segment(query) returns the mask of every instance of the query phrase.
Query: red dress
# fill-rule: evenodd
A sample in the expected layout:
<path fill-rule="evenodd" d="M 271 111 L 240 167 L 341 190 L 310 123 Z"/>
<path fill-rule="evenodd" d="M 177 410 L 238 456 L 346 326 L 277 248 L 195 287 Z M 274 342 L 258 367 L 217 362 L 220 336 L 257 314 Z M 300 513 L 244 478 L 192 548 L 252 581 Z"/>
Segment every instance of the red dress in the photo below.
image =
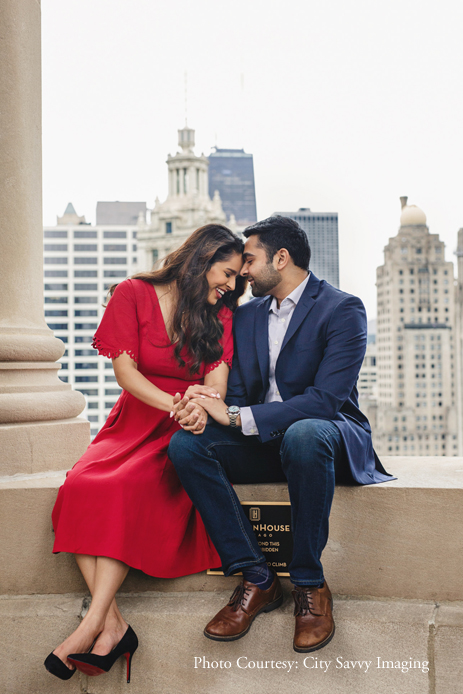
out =
<path fill-rule="evenodd" d="M 59 490 L 52 517 L 55 534 L 54 552 L 68 552 L 115 558 L 152 576 L 173 577 L 195 573 L 222 563 L 205 529 L 200 516 L 181 485 L 174 468 L 166 454 L 171 437 L 179 427 L 168 413 L 149 406 L 123 390 L 103 427 L 82 457 L 68 473 L 64 484 Z M 138 363 L 138 370 L 152 383 L 170 394 L 182 393 L 192 384 L 203 383 L 205 375 L 221 362 L 202 367 L 200 374 L 191 377 L 186 367 L 180 367 L 174 356 L 154 287 L 145 281 L 129 279 L 118 285 L 108 304 L 93 343 L 100 354 L 113 358 L 125 351 Z M 231 311 L 223 306 L 218 315 L 224 325 L 222 361 L 230 365 L 233 351 Z"/>

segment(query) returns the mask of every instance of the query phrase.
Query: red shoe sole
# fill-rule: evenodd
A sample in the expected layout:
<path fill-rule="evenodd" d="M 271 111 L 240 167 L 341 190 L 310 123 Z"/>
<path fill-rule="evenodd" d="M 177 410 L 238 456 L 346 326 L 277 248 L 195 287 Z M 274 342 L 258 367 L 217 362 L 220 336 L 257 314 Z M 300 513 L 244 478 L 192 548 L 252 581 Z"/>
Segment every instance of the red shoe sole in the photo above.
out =
<path fill-rule="evenodd" d="M 100 668 L 96 666 L 85 663 L 80 662 L 72 659 L 69 659 L 75 666 L 80 672 L 89 676 L 95 676 L 100 675 L 106 672 Z"/>

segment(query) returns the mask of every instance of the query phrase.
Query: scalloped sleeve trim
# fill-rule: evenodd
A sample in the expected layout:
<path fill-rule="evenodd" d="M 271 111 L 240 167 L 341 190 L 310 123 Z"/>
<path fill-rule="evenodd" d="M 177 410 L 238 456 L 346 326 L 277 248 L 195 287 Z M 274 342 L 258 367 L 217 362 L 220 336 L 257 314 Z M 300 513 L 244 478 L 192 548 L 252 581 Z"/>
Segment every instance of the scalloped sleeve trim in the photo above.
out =
<path fill-rule="evenodd" d="M 217 368 L 220 364 L 224 362 L 228 365 L 231 370 L 232 366 L 232 357 L 226 357 L 210 364 L 206 365 L 205 374 L 206 376 L 208 374 Z"/>
<path fill-rule="evenodd" d="M 102 343 L 100 339 L 94 337 L 92 343 L 92 347 L 98 351 L 98 354 L 108 358 L 114 359 L 118 357 L 125 352 L 138 364 L 138 356 L 134 350 L 121 348 L 119 349 L 115 349 L 107 346 Z"/>

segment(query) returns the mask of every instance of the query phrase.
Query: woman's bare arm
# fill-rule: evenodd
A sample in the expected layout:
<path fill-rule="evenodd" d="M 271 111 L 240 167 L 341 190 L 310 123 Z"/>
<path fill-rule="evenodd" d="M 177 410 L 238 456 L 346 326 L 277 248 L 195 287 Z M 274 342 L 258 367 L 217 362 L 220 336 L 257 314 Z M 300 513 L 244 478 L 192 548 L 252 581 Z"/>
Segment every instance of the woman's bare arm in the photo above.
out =
<path fill-rule="evenodd" d="M 225 399 L 227 389 L 228 377 L 230 369 L 226 362 L 221 362 L 218 366 L 205 376 L 204 381 L 204 385 L 215 389 L 220 395 L 222 399 Z"/>
<path fill-rule="evenodd" d="M 173 405 L 173 396 L 163 391 L 153 384 L 138 371 L 137 363 L 124 351 L 120 356 L 112 360 L 114 372 L 119 386 L 144 403 L 160 410 L 171 412 Z"/>

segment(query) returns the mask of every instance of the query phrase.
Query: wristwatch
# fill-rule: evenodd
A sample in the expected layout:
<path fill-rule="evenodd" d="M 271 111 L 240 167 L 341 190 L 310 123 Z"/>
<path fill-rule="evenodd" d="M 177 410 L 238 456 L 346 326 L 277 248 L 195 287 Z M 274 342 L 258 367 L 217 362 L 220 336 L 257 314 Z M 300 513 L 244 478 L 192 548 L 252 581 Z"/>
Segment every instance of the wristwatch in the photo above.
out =
<path fill-rule="evenodd" d="M 237 406 L 230 406 L 229 408 L 228 406 L 226 411 L 229 417 L 229 422 L 231 427 L 234 428 L 238 428 L 238 426 L 236 422 L 237 418 L 240 413 L 240 408 Z"/>

